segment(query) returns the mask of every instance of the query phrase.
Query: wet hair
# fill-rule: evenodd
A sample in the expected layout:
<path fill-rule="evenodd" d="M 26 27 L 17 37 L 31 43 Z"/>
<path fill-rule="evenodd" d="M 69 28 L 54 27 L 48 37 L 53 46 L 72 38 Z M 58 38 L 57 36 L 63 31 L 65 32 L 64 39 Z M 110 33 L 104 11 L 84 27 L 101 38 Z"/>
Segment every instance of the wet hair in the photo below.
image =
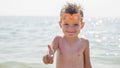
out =
<path fill-rule="evenodd" d="M 80 5 L 79 5 L 72 3 L 67 3 L 61 10 L 60 15 L 61 17 L 63 13 L 67 13 L 71 14 L 80 13 L 80 14 L 83 18 L 83 10 Z"/>

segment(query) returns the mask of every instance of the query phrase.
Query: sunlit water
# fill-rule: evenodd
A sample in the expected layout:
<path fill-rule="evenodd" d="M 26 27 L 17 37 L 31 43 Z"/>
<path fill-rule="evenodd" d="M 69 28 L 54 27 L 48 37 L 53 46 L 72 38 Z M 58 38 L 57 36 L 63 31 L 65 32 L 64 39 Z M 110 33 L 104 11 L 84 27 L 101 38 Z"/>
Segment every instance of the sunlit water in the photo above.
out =
<path fill-rule="evenodd" d="M 0 68 L 55 68 L 55 63 L 51 65 L 47 65 L 43 64 L 42 60 L 42 56 L 47 52 L 47 45 L 51 42 L 55 35 L 62 34 L 61 29 L 60 29 L 58 24 L 59 18 L 57 17 L 32 17 L 22 16 L 18 17 L 12 16 L 1 16 L 0 19 Z M 115 18 L 111 18 L 107 17 L 105 18 L 86 18 L 85 21 L 85 26 L 80 34 L 80 36 L 82 36 L 88 38 L 90 42 L 90 54 L 92 66 L 94 68 L 119 68 L 120 66 L 120 30 L 119 32 L 120 26 L 120 19 L 119 17 Z"/>

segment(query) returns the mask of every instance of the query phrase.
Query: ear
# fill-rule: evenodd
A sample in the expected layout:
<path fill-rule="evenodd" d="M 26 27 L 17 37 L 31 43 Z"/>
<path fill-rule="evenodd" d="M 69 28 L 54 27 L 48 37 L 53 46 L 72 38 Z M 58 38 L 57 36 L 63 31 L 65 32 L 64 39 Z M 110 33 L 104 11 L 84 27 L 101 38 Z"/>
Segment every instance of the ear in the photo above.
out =
<path fill-rule="evenodd" d="M 62 26 L 62 21 L 59 21 L 59 25 L 61 29 Z"/>
<path fill-rule="evenodd" d="M 86 22 L 82 22 L 80 28 L 82 29 L 84 27 L 85 23 Z"/>

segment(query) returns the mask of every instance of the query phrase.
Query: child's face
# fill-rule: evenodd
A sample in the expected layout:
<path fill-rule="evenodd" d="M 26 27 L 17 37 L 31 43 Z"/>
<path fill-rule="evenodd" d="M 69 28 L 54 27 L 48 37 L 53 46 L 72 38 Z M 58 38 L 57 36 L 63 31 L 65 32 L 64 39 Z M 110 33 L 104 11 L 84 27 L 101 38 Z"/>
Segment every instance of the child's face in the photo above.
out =
<path fill-rule="evenodd" d="M 84 22 L 80 21 L 82 20 L 82 16 L 81 18 L 80 14 L 71 14 L 73 15 L 69 14 L 63 14 L 62 17 L 62 19 L 59 23 L 60 26 L 65 36 L 70 37 L 78 37 L 78 35 L 80 31 L 83 27 L 84 26 Z"/>

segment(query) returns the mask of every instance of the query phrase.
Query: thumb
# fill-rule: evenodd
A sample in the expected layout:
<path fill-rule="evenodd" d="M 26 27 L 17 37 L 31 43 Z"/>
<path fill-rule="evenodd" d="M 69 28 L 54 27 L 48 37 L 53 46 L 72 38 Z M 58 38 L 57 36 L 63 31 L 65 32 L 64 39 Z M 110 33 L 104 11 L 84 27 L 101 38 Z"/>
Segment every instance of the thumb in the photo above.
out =
<path fill-rule="evenodd" d="M 48 45 L 49 55 L 52 56 L 53 56 L 54 51 L 52 47 L 53 46 Z"/>

